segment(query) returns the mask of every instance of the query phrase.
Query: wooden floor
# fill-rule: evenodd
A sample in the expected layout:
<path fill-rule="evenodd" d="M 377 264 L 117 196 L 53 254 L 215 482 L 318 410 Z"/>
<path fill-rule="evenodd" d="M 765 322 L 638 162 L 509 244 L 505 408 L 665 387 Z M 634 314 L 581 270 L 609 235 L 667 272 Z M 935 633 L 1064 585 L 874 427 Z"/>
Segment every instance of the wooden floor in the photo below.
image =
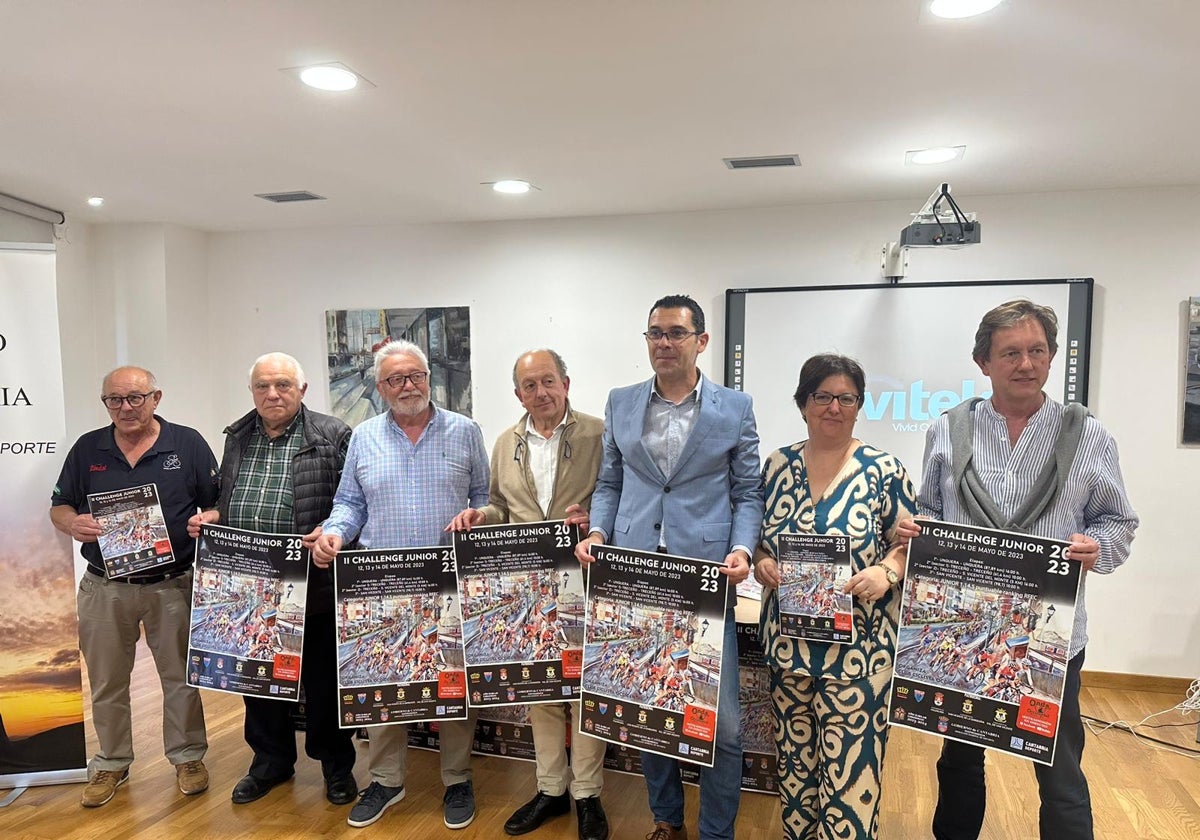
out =
<path fill-rule="evenodd" d="M 453 833 L 443 826 L 436 754 L 418 750 L 410 751 L 408 796 L 373 826 L 355 830 L 344 823 L 350 807 L 333 807 L 324 798 L 319 765 L 302 757 L 294 779 L 251 805 L 233 806 L 228 795 L 251 757 L 241 735 L 242 703 L 235 696 L 203 691 L 210 742 L 207 763 L 213 783 L 205 794 L 184 798 L 175 787 L 173 771 L 161 753 L 160 697 L 152 662 L 143 646 L 139 651 L 134 680 L 135 743 L 138 753 L 129 781 L 102 809 L 82 809 L 78 803 L 82 785 L 33 787 L 0 813 L 0 839 L 63 840 L 90 838 L 281 838 L 447 837 L 462 840 L 505 837 L 501 826 L 513 810 L 534 794 L 533 764 L 488 757 L 474 759 L 478 817 L 469 828 Z M 1156 750 L 1124 733 L 1111 731 L 1088 739 L 1085 766 L 1091 785 L 1097 837 L 1106 840 L 1193 840 L 1200 837 L 1200 761 Z M 909 730 L 893 730 L 885 769 L 880 836 L 885 840 L 927 838 L 936 794 L 934 767 L 939 741 Z M 989 809 L 982 840 L 1009 840 L 1037 837 L 1038 799 L 1031 766 L 1026 762 L 989 753 Z M 610 772 L 603 796 L 614 840 L 644 837 L 651 827 L 642 780 Z M 1121 718 L 1133 721 L 1177 703 L 1182 697 L 1163 693 L 1084 688 L 1081 702 L 1085 713 L 1109 720 Z M 778 801 L 771 796 L 745 793 L 736 829 L 738 838 L 778 837 Z M 1197 747 L 1195 717 L 1171 713 L 1155 720 L 1159 723 L 1193 722 L 1191 726 L 1145 731 L 1184 747 Z M 541 840 L 575 840 L 574 816 L 557 818 L 529 836 Z M 688 821 L 692 838 L 696 837 L 697 791 L 687 787 Z M 360 784 L 368 782 L 364 744 L 356 774 Z M 95 748 L 89 720 L 89 753 Z"/>

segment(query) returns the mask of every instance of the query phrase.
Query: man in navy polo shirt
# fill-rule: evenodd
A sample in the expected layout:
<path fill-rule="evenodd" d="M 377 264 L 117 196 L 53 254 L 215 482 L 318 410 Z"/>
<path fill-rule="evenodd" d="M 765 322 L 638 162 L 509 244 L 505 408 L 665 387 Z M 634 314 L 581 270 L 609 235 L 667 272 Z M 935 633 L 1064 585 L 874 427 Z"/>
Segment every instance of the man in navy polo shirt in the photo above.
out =
<path fill-rule="evenodd" d="M 185 681 L 194 542 L 187 534 L 187 521 L 197 510 L 215 507 L 219 488 L 216 459 L 207 443 L 194 429 L 169 423 L 154 413 L 163 395 L 149 370 L 123 366 L 105 376 L 101 398 L 113 420 L 109 426 L 84 434 L 70 450 L 52 496 L 50 516 L 55 527 L 79 542 L 88 566 L 77 593 L 80 645 L 88 670 L 99 750 L 89 763 L 89 781 L 80 800 L 85 808 L 106 804 L 128 777 L 133 755 L 129 683 L 141 624 L 145 626 L 148 645 L 154 657 L 163 693 L 163 737 L 166 756 L 176 769 L 178 787 L 187 796 L 208 789 L 208 774 L 202 760 L 208 747 L 200 694 Z M 108 579 L 98 542 L 102 530 L 89 511 L 88 494 L 155 484 L 175 561 L 140 574 Z"/>

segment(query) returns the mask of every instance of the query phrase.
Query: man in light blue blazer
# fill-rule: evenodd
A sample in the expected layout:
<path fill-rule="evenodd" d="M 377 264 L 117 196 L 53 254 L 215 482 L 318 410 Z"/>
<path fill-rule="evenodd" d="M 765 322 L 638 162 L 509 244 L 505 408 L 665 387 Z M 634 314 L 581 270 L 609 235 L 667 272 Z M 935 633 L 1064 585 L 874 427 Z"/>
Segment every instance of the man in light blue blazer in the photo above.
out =
<path fill-rule="evenodd" d="M 739 727 L 734 586 L 747 577 L 753 546 L 758 542 L 764 503 L 760 474 L 759 443 L 750 396 L 712 383 L 695 366 L 708 341 L 702 308 L 687 295 L 670 295 L 652 306 L 645 335 L 655 376 L 646 382 L 612 390 L 606 407 L 602 462 L 592 502 L 590 532 L 575 552 L 581 563 L 591 563 L 590 544 L 606 544 L 723 562 L 730 589 L 724 631 L 718 721 L 713 767 L 700 769 L 700 840 L 732 840 L 740 796 L 742 754 Z M 647 840 L 685 840 L 684 801 L 678 760 L 644 752 L 641 759 L 656 827 Z"/>

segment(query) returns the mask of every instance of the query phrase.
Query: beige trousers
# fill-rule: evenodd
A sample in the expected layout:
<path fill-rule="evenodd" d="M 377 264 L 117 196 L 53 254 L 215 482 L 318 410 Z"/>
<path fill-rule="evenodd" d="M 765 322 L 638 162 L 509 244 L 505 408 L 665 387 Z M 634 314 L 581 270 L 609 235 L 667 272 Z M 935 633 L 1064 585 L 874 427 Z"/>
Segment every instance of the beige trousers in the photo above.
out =
<path fill-rule="evenodd" d="M 387 787 L 400 787 L 404 784 L 407 762 L 407 723 L 369 727 L 369 768 L 371 780 Z M 440 759 L 442 783 L 447 787 L 457 783 L 472 781 L 470 759 L 474 736 L 476 713 L 472 711 L 467 720 L 443 721 L 439 724 Z"/>
<path fill-rule="evenodd" d="M 186 659 L 191 610 L 192 572 L 158 583 L 141 585 L 110 581 L 87 571 L 80 583 L 77 598 L 80 646 L 86 663 L 91 686 L 93 723 L 99 742 L 99 750 L 89 763 L 89 770 L 124 771 L 134 760 L 130 696 L 130 679 L 142 626 L 155 663 L 163 693 L 162 726 L 165 755 L 173 765 L 203 759 L 207 749 L 205 723 L 199 692 L 186 683 Z"/>
<path fill-rule="evenodd" d="M 603 784 L 603 764 L 606 747 L 605 742 L 578 731 L 580 700 L 570 702 L 533 704 L 529 713 L 535 748 L 537 784 L 538 790 L 552 796 L 558 796 L 569 790 L 574 800 L 600 795 Z M 575 721 L 571 737 L 571 760 L 568 768 L 566 744 L 567 728 L 573 714 Z"/>

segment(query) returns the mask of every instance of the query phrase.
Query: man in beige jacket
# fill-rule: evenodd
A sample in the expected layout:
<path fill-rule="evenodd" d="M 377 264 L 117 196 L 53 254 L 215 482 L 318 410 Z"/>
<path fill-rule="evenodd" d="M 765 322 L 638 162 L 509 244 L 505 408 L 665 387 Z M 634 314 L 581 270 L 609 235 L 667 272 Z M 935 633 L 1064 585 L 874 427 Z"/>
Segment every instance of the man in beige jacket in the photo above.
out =
<path fill-rule="evenodd" d="M 490 503 L 481 509 L 464 509 L 450 525 L 453 530 L 468 529 L 475 525 L 564 520 L 587 527 L 590 503 L 601 459 L 603 420 L 572 410 L 567 399 L 570 382 L 563 359 L 554 351 L 542 348 L 519 356 L 512 372 L 516 395 L 527 411 L 520 420 L 497 439 L 491 459 Z M 579 701 L 533 704 L 530 713 L 536 756 L 537 794 L 511 816 L 503 828 L 508 835 L 520 835 L 537 829 L 545 820 L 569 812 L 571 799 L 575 799 L 579 840 L 606 840 L 609 826 L 600 802 L 605 742 L 575 731 L 569 769 L 565 743 L 570 714 L 579 714 Z"/>

